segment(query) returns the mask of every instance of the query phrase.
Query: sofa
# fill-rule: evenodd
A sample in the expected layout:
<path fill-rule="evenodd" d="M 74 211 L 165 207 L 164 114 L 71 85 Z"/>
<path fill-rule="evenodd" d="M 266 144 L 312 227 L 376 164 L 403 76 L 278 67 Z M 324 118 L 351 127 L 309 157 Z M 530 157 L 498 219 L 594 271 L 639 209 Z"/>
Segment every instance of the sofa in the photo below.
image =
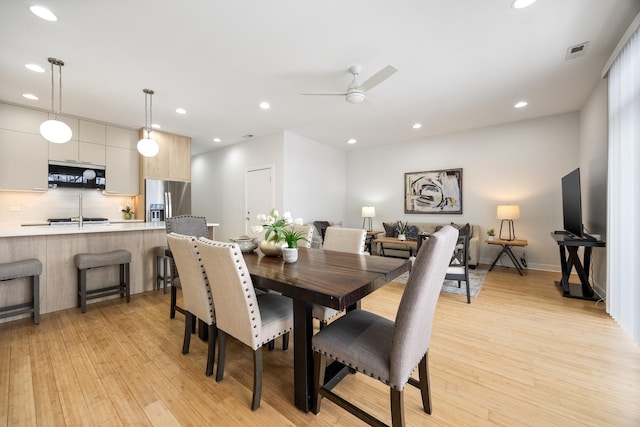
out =
<path fill-rule="evenodd" d="M 474 268 L 477 266 L 479 258 L 480 242 L 480 227 L 477 225 L 467 224 L 459 224 L 449 223 L 464 232 L 469 225 L 469 232 L 470 236 L 469 245 L 469 267 Z M 445 225 L 450 225 L 447 223 L 433 223 L 409 222 L 407 232 L 406 230 L 407 240 L 417 240 L 419 234 L 432 234 L 436 232 L 436 229 Z M 384 243 L 384 250 L 385 256 L 404 257 L 409 257 L 409 252 L 407 246 L 403 244 L 394 244 Z M 386 232 L 377 236 L 397 237 L 397 233 L 396 222 L 391 223 L 383 223 Z"/>

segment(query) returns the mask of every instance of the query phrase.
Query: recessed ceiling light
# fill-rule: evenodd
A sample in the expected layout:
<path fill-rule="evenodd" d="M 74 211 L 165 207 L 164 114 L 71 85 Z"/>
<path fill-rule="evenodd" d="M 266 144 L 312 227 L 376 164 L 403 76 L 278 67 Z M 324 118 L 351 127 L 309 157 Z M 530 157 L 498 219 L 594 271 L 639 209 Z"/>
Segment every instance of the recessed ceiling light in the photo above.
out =
<path fill-rule="evenodd" d="M 45 71 L 42 67 L 36 64 L 25 64 L 25 67 L 31 71 L 40 73 L 44 73 Z"/>
<path fill-rule="evenodd" d="M 181 108 L 177 108 L 176 111 L 179 114 L 185 114 L 188 112 L 185 109 Z"/>
<path fill-rule="evenodd" d="M 39 99 L 38 97 L 34 95 L 29 93 L 24 93 L 26 94 L 22 94 L 23 97 L 27 99 L 33 100 L 37 100 Z"/>
<path fill-rule="evenodd" d="M 349 144 L 353 144 L 357 143 L 357 140 L 352 138 L 348 140 L 347 143 Z"/>
<path fill-rule="evenodd" d="M 517 102 L 514 106 L 514 108 L 523 108 L 527 106 L 528 104 L 528 102 L 524 101 L 519 101 L 521 102 Z"/>
<path fill-rule="evenodd" d="M 162 127 L 158 124 L 154 123 L 155 124 L 151 124 L 151 127 L 155 129 L 159 129 Z"/>
<path fill-rule="evenodd" d="M 516 9 L 522 9 L 531 6 L 537 0 L 514 0 L 512 4 L 512 7 Z"/>
<path fill-rule="evenodd" d="M 419 123 L 415 123 L 413 126 L 413 129 L 419 129 L 423 126 Z"/>
<path fill-rule="evenodd" d="M 218 143 L 222 141 L 221 139 L 216 137 L 217 138 L 213 138 L 213 142 L 214 142 Z"/>
<path fill-rule="evenodd" d="M 54 14 L 48 9 L 44 7 L 40 6 L 31 6 L 30 11 L 35 15 L 42 19 L 53 22 L 58 20 L 57 16 Z"/>
<path fill-rule="evenodd" d="M 265 110 L 270 108 L 270 104 L 267 102 L 261 102 L 259 105 L 261 109 L 265 109 Z"/>

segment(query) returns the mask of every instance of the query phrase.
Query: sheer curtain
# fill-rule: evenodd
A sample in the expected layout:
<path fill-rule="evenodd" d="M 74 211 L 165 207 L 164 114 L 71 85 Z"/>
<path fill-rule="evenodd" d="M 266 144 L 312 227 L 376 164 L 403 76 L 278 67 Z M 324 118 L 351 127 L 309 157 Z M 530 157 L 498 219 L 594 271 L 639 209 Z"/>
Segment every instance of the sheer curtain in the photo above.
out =
<path fill-rule="evenodd" d="M 609 152 L 608 175 L 608 235 L 607 311 L 636 342 L 640 345 L 640 33 L 637 27 L 614 61 L 609 71 Z"/>

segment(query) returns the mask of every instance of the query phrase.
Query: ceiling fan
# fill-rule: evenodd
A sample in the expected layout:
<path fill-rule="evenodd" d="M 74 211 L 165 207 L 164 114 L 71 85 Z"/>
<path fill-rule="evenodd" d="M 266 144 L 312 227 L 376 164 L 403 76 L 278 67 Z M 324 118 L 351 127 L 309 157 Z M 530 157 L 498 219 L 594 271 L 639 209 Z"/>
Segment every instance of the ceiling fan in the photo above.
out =
<path fill-rule="evenodd" d="M 360 83 L 358 79 L 358 75 L 361 67 L 353 65 L 347 70 L 353 75 L 353 79 L 347 88 L 346 92 L 342 93 L 303 93 L 303 95 L 339 96 L 345 96 L 346 101 L 353 104 L 358 104 L 364 101 L 366 97 L 365 92 L 375 87 L 394 74 L 397 70 L 394 66 L 388 65 L 376 73 L 364 82 Z"/>

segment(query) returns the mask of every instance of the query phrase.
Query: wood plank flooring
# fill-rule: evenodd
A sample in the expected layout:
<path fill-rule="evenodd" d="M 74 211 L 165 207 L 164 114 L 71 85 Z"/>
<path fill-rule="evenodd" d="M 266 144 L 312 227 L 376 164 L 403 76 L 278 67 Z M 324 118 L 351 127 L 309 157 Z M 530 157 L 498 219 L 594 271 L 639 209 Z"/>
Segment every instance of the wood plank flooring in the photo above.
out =
<path fill-rule="evenodd" d="M 78 308 L 43 315 L 39 327 L 27 318 L 0 324 L 0 426 L 122 426 L 193 426 L 216 425 L 261 426 L 355 426 L 361 422 L 325 399 L 320 415 L 298 411 L 292 404 L 292 351 L 264 351 L 264 379 L 261 409 L 251 412 L 252 351 L 230 339 L 224 381 L 205 376 L 207 344 L 194 337 L 189 355 L 181 355 L 184 316 L 169 320 L 169 294 L 149 292 L 132 296 L 130 304 L 115 300 L 91 304 L 84 316 Z M 514 269 L 496 267 L 489 275 L 478 297 L 468 306 L 464 297 L 442 292 L 436 313 L 430 355 L 433 415 L 421 413 L 419 390 L 409 387 L 404 395 L 408 426 L 509 426 L 546 425 L 569 426 L 640 426 L 640 350 L 604 311 L 604 304 L 562 298 L 553 283 L 560 273 L 529 271 L 521 278 Z M 387 387 L 362 375 L 350 375 L 335 390 L 390 423 Z M 362 307 L 393 318 L 404 286 L 392 282 L 365 299 Z"/>

